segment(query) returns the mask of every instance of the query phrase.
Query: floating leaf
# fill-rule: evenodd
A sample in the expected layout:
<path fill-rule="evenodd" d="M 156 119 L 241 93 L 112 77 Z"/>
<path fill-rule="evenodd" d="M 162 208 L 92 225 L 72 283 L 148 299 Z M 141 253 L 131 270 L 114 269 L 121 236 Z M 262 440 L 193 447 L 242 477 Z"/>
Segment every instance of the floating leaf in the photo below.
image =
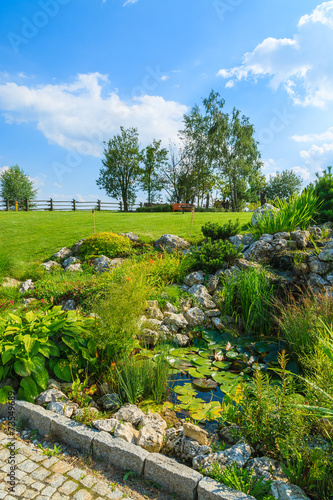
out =
<path fill-rule="evenodd" d="M 231 371 L 234 372 L 239 373 L 243 371 L 248 368 L 248 364 L 242 361 L 238 361 L 240 360 L 233 362 L 230 368 Z"/>
<path fill-rule="evenodd" d="M 226 354 L 229 359 L 238 359 L 240 356 L 238 352 L 234 351 L 228 351 L 227 354 Z"/>
<path fill-rule="evenodd" d="M 255 347 L 256 351 L 262 354 L 264 353 L 268 353 L 270 349 L 268 343 L 264 341 L 260 341 L 262 342 L 257 342 L 254 347 Z"/>
<path fill-rule="evenodd" d="M 271 352 L 263 358 L 264 363 L 265 363 L 269 365 L 272 364 L 278 364 L 278 351 L 275 351 Z"/>
<path fill-rule="evenodd" d="M 190 368 L 188 371 L 188 372 L 191 376 L 195 378 L 199 378 L 201 377 L 201 373 L 195 368 Z"/>
<path fill-rule="evenodd" d="M 212 390 L 216 388 L 217 387 L 217 383 L 214 380 L 210 379 L 200 378 L 202 379 L 194 379 L 192 383 L 193 383 L 194 386 L 201 390 Z"/>
<path fill-rule="evenodd" d="M 211 361 L 207 359 L 205 359 L 201 357 L 197 357 L 193 359 L 192 358 L 192 363 L 193 363 L 198 366 L 211 366 Z"/>
<path fill-rule="evenodd" d="M 216 372 L 211 375 L 214 381 L 215 381 L 219 384 L 222 384 L 227 385 L 228 383 L 232 384 L 239 375 L 235 374 L 231 374 L 228 372 Z M 232 375 L 232 377 L 229 376 Z"/>
<path fill-rule="evenodd" d="M 231 363 L 223 361 L 215 361 L 212 365 L 222 370 L 227 370 L 231 365 Z"/>
<path fill-rule="evenodd" d="M 197 371 L 199 372 L 199 379 L 201 375 L 207 376 L 211 376 L 214 371 L 211 367 L 208 367 L 204 366 L 202 367 L 198 367 Z"/>
<path fill-rule="evenodd" d="M 196 393 L 196 392 L 193 388 L 191 383 L 187 383 L 187 384 L 175 386 L 173 389 L 173 390 L 176 394 L 185 395 L 193 394 L 194 396 Z"/>
<path fill-rule="evenodd" d="M 190 368 L 194 366 L 193 365 L 187 361 L 182 359 L 174 359 L 173 361 L 169 361 L 169 365 L 170 364 L 172 368 L 177 369 L 183 371 L 185 371 Z"/>
<path fill-rule="evenodd" d="M 183 405 L 187 405 L 192 402 L 193 398 L 194 399 L 193 395 L 183 394 L 184 395 L 179 395 L 177 396 L 178 400 L 180 400 Z"/>

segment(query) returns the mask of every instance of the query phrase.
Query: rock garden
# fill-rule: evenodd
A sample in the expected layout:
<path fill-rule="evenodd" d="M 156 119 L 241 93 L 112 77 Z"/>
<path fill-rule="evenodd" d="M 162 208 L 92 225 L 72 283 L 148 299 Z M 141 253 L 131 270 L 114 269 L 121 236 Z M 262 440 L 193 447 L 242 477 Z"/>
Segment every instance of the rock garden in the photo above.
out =
<path fill-rule="evenodd" d="M 241 227 L 238 223 L 218 224 L 208 223 L 203 226 L 201 241 L 195 245 L 176 235 L 165 234 L 149 245 L 132 233 L 96 233 L 65 248 L 55 249 L 49 259 L 33 266 L 27 279 L 18 282 L 9 275 L 2 277 L 0 320 L 0 403 L 4 405 L 13 390 L 16 397 L 136 446 L 152 454 L 159 453 L 227 486 L 230 496 L 213 496 L 205 498 L 256 498 L 260 500 L 329 500 L 333 494 L 333 329 L 333 241 L 330 223 L 321 224 L 319 199 L 306 192 L 284 205 L 265 205 L 255 211 L 248 227 Z"/>

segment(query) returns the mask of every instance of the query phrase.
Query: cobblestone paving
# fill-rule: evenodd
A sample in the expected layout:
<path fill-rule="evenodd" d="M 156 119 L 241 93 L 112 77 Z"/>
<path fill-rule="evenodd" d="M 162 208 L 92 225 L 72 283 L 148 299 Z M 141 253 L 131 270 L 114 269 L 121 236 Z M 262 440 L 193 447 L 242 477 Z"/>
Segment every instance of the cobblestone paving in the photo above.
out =
<path fill-rule="evenodd" d="M 142 500 L 150 498 L 166 499 L 171 498 L 160 492 L 153 496 L 138 494 L 138 490 L 131 492 L 130 488 L 121 486 L 116 482 L 108 480 L 107 476 L 93 469 L 81 468 L 70 464 L 70 460 L 63 460 L 54 456 L 49 457 L 30 443 L 11 438 L 6 434 L 0 431 L 0 499 L 15 500 L 19 498 L 41 500 L 100 500 L 104 499 L 117 500 Z M 13 476 L 9 476 L 12 471 Z M 12 485 L 9 483 L 13 479 Z"/>

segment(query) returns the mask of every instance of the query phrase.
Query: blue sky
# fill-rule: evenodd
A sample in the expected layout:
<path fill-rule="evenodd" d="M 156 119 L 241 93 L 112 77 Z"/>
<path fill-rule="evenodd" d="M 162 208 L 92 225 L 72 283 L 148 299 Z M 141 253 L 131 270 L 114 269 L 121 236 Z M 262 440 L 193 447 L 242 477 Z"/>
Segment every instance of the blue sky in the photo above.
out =
<path fill-rule="evenodd" d="M 283 169 L 293 169 L 304 178 L 304 185 L 313 180 L 314 174 L 332 163 L 333 137 L 333 1 L 323 2 L 308 0 L 189 0 L 13 0 L 0 2 L 0 170 L 17 163 L 34 179 L 41 199 L 107 199 L 105 194 L 96 187 L 103 151 L 103 142 L 118 132 L 121 125 L 138 127 L 142 147 L 154 138 L 162 139 L 166 146 L 170 139 L 175 140 L 182 125 L 182 115 L 209 94 L 211 89 L 218 90 L 226 102 L 226 111 L 236 107 L 254 124 L 267 176 Z M 140 193 L 137 201 L 144 201 L 144 194 Z"/>

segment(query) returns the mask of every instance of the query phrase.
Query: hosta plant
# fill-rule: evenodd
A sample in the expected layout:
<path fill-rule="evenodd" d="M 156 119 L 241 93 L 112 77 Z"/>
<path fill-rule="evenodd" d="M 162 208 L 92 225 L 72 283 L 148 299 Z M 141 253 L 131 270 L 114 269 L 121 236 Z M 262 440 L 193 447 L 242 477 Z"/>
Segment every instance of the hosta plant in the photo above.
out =
<path fill-rule="evenodd" d="M 34 312 L 30 311 L 22 316 L 10 314 L 0 319 L 0 353 L 1 357 L 0 374 L 0 382 L 7 377 L 15 378 L 19 383 L 18 398 L 32 402 L 47 386 L 49 374 L 54 374 L 60 379 L 68 382 L 72 381 L 72 374 L 76 374 L 80 369 L 85 368 L 89 371 L 96 362 L 96 345 L 93 340 L 85 338 L 85 332 L 95 320 L 78 315 L 75 311 L 64 312 L 59 306 L 45 311 Z M 6 402 L 8 395 L 8 390 L 4 387 L 0 392 L 0 403 Z"/>

